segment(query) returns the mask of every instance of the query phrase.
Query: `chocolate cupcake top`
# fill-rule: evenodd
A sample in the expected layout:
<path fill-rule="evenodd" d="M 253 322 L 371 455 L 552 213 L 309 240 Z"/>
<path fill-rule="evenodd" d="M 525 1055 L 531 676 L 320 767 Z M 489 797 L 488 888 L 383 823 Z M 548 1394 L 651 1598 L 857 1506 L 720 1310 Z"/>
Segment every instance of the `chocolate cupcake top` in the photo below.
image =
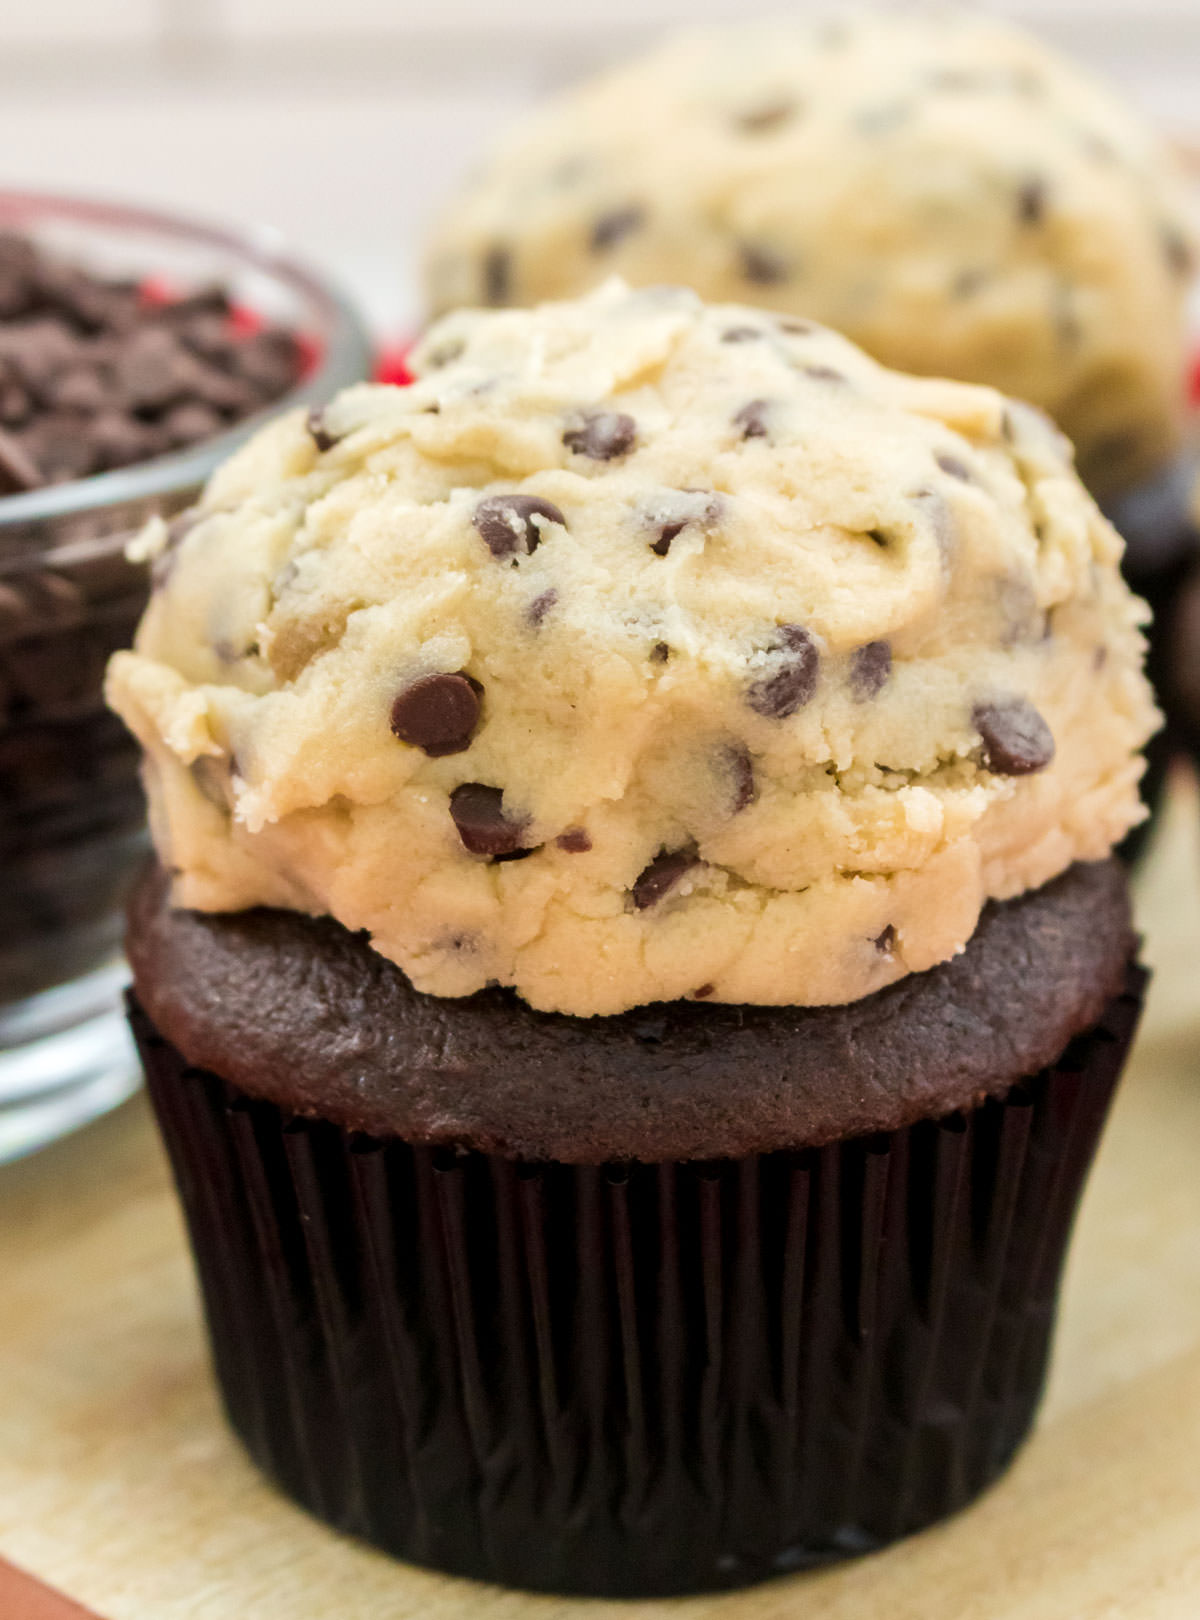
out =
<path fill-rule="evenodd" d="M 317 417 L 286 416 L 223 469 L 188 522 L 147 534 L 159 584 L 132 652 L 114 660 L 109 696 L 147 748 L 153 831 L 180 905 L 219 912 L 264 904 L 333 915 L 401 966 L 418 989 L 456 997 L 499 982 L 539 1008 L 590 1015 L 688 996 L 737 1003 L 817 1005 L 851 1001 L 961 951 L 986 901 L 1038 887 L 1079 859 L 1100 859 L 1138 818 L 1139 751 L 1156 718 L 1142 671 L 1141 607 L 1119 579 L 1120 540 L 1073 475 L 1067 443 L 1036 413 L 983 388 L 895 375 L 831 332 L 743 307 L 706 307 L 687 291 L 610 286 L 580 303 L 449 317 L 427 337 L 413 387 L 352 389 Z"/>
<path fill-rule="evenodd" d="M 841 329 L 887 365 L 990 383 L 1047 409 L 1078 445 L 1082 476 L 1101 495 L 1128 487 L 1163 465 L 1179 442 L 1183 415 L 1184 305 L 1197 247 L 1181 176 L 1165 148 L 1120 101 L 1031 38 L 990 20 L 951 14 L 871 15 L 824 25 L 739 26 L 675 38 L 650 54 L 561 96 L 521 124 L 445 214 L 428 253 L 428 288 L 434 306 L 519 303 L 578 294 L 615 272 L 636 283 L 685 282 L 707 299 L 746 301 L 815 318 Z"/>

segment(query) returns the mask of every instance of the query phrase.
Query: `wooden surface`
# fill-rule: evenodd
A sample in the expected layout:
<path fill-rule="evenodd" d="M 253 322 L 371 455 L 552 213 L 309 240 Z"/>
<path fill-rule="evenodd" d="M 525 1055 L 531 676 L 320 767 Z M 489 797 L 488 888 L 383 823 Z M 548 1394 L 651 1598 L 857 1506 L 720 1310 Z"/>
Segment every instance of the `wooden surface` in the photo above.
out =
<path fill-rule="evenodd" d="M 39 1157 L 0 1172 L 0 1554 L 110 1620 L 596 1620 L 678 1616 L 684 1620 L 1164 1620 L 1200 1617 L 1200 803 L 1184 781 L 1139 890 L 1157 976 L 1146 1025 L 1089 1189 L 1072 1259 L 1051 1384 L 1038 1431 L 1007 1479 L 958 1520 L 864 1561 L 729 1597 L 622 1605 L 586 1604 L 493 1591 L 406 1568 L 335 1537 L 263 1484 L 223 1425 L 207 1371 L 194 1287 L 165 1167 L 142 1101 Z M 0 1583 L 2 1620 L 23 1620 L 23 1611 Z"/>

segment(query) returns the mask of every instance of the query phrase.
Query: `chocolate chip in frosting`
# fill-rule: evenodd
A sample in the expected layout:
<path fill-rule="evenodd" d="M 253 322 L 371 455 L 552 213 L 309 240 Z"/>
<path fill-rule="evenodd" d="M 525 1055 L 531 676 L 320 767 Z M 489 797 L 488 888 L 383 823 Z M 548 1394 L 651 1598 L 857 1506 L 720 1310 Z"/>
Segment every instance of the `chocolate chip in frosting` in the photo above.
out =
<path fill-rule="evenodd" d="M 562 436 L 562 442 L 567 448 L 592 460 L 607 461 L 623 456 L 633 448 L 637 438 L 637 424 L 631 416 L 618 412 L 597 412 L 584 415 L 577 424 L 567 429 Z"/>
<path fill-rule="evenodd" d="M 306 423 L 308 432 L 319 453 L 325 453 L 334 447 L 338 440 L 327 428 L 324 409 L 313 406 L 308 413 Z"/>
<path fill-rule="evenodd" d="M 693 852 L 681 851 L 661 852 L 643 871 L 633 885 L 632 896 L 635 907 L 640 910 L 648 909 L 661 901 L 689 871 L 700 864 L 699 859 Z"/>
<path fill-rule="evenodd" d="M 1182 229 L 1172 223 L 1164 223 L 1160 230 L 1164 253 L 1169 269 L 1178 277 L 1188 277 L 1194 269 L 1194 256 L 1192 247 Z"/>
<path fill-rule="evenodd" d="M 615 247 L 621 240 L 640 229 L 645 221 L 645 210 L 639 205 L 634 204 L 608 211 L 595 220 L 591 232 L 590 243 L 593 253 L 600 253 Z"/>
<path fill-rule="evenodd" d="M 468 749 L 479 720 L 483 687 L 462 671 L 455 673 L 436 673 L 419 678 L 401 692 L 392 703 L 390 722 L 392 732 L 398 739 L 419 748 L 430 757 L 445 757 Z"/>
<path fill-rule="evenodd" d="M 761 328 L 747 325 L 738 325 L 724 330 L 721 334 L 721 342 L 731 344 L 757 340 L 762 338 L 766 335 Z"/>
<path fill-rule="evenodd" d="M 1022 183 L 1017 194 L 1017 216 L 1020 223 L 1030 226 L 1035 226 L 1042 223 L 1046 215 L 1048 190 L 1045 180 L 1039 177 L 1032 177 Z"/>
<path fill-rule="evenodd" d="M 782 283 L 788 279 L 789 271 L 788 263 L 779 252 L 762 244 L 744 242 L 739 245 L 739 255 L 742 273 L 745 279 L 758 285 L 772 285 Z"/>
<path fill-rule="evenodd" d="M 450 794 L 450 813 L 464 847 L 472 854 L 494 857 L 509 857 L 526 851 L 522 842 L 528 823 L 526 818 L 513 819 L 503 810 L 503 793 L 500 788 L 478 783 L 463 783 Z"/>
<path fill-rule="evenodd" d="M 840 384 L 848 382 L 845 374 L 839 370 L 831 366 L 823 364 L 804 365 L 801 369 L 805 375 L 814 380 Z"/>
<path fill-rule="evenodd" d="M 732 781 L 732 812 L 737 814 L 752 805 L 759 796 L 752 756 L 743 744 L 732 744 L 724 750 L 723 763 Z"/>
<path fill-rule="evenodd" d="M 593 846 L 592 840 L 586 829 L 579 827 L 572 827 L 564 831 L 555 841 L 558 848 L 568 853 L 586 853 L 592 850 Z"/>
<path fill-rule="evenodd" d="M 1054 758 L 1055 745 L 1052 733 L 1042 716 L 1030 701 L 1021 696 L 978 705 L 973 712 L 971 721 L 983 740 L 982 762 L 986 770 L 998 775 L 1019 776 L 1035 773 L 1047 767 Z"/>
<path fill-rule="evenodd" d="M 789 717 L 810 701 L 816 692 L 819 670 L 819 655 L 815 640 L 809 632 L 799 625 L 785 624 L 779 627 L 773 652 L 776 656 L 777 667 L 774 672 L 755 681 L 747 691 L 747 702 L 754 711 L 766 718 L 781 719 Z"/>
<path fill-rule="evenodd" d="M 867 701 L 876 697 L 889 680 L 892 667 L 892 651 L 890 643 L 885 640 L 876 640 L 860 647 L 854 652 L 851 663 L 850 684 L 852 694 L 857 701 Z"/>
<path fill-rule="evenodd" d="M 550 588 L 539 594 L 529 605 L 526 612 L 528 623 L 535 629 L 540 627 L 548 614 L 558 602 L 559 594 L 556 589 Z"/>
<path fill-rule="evenodd" d="M 733 419 L 734 425 L 742 430 L 741 435 L 743 439 L 766 437 L 768 433 L 767 417 L 770 409 L 769 402 L 763 399 L 756 399 L 749 402 L 736 413 Z"/>
<path fill-rule="evenodd" d="M 780 95 L 749 107 L 737 114 L 734 120 L 736 127 L 748 134 L 765 134 L 776 130 L 796 117 L 800 109 L 796 99 L 787 95 Z"/>
<path fill-rule="evenodd" d="M 471 522 L 495 558 L 501 558 L 534 553 L 543 537 L 538 519 L 545 523 L 566 527 L 566 520 L 560 509 L 552 503 L 539 497 L 515 493 L 484 498 L 476 508 Z"/>
<path fill-rule="evenodd" d="M 963 482 L 969 483 L 973 481 L 973 476 L 971 470 L 966 463 L 956 456 L 946 453 L 940 453 L 935 458 L 937 466 L 949 476 Z"/>
<path fill-rule="evenodd" d="M 874 940 L 875 949 L 882 955 L 888 957 L 894 957 L 897 935 L 894 925 L 888 924 Z"/>
<path fill-rule="evenodd" d="M 689 526 L 697 526 L 707 530 L 719 520 L 723 508 L 719 495 L 699 490 L 685 490 L 665 494 L 650 508 L 649 521 L 659 531 L 649 547 L 654 554 L 664 557 L 669 553 L 672 542 Z"/>
<path fill-rule="evenodd" d="M 670 657 L 671 650 L 668 644 L 662 641 L 656 641 L 651 648 L 650 655 L 651 661 L 655 663 L 666 663 Z"/>
<path fill-rule="evenodd" d="M 509 301 L 511 290 L 511 255 L 506 247 L 496 244 L 488 249 L 483 262 L 483 282 L 484 302 L 491 307 L 501 306 Z"/>

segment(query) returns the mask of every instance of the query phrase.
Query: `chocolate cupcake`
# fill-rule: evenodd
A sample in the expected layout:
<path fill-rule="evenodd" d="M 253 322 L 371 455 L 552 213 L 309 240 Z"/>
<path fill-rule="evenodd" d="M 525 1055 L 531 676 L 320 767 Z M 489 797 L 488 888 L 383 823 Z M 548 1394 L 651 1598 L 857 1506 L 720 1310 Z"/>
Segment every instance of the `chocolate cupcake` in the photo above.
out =
<path fill-rule="evenodd" d="M 977 14 L 860 14 L 835 23 L 724 27 L 675 37 L 646 55 L 566 92 L 518 125 L 472 185 L 449 205 L 427 251 L 427 288 L 432 308 L 523 303 L 579 294 L 614 272 L 637 284 L 683 282 L 708 299 L 746 302 L 837 327 L 889 367 L 989 384 L 1043 408 L 1075 443 L 1080 473 L 1125 537 L 1127 580 L 1159 613 L 1166 610 L 1197 540 L 1188 512 L 1185 449 L 1186 304 L 1198 257 L 1193 212 L 1179 164 L 1130 107 L 1038 41 Z"/>
<path fill-rule="evenodd" d="M 1028 1428 L 1041 1389 L 1059 1271 L 1076 1201 L 1135 1022 L 1141 990 L 1123 875 L 1108 852 L 1138 819 L 1139 752 L 1156 719 L 1142 670 L 1141 609 L 1119 578 L 1120 541 L 1073 476 L 1067 447 L 1042 418 L 986 389 L 889 373 L 833 333 L 672 291 L 616 287 L 577 304 L 451 317 L 426 340 L 413 387 L 347 392 L 317 419 L 284 418 L 224 470 L 169 555 L 134 651 L 113 661 L 109 696 L 142 742 L 160 868 L 146 877 L 130 914 L 136 1028 L 192 1230 L 219 1376 L 233 1422 L 265 1469 L 319 1515 L 407 1558 L 519 1586 L 602 1595 L 663 1594 L 730 1585 L 880 1545 L 954 1510 L 1001 1472 Z"/>

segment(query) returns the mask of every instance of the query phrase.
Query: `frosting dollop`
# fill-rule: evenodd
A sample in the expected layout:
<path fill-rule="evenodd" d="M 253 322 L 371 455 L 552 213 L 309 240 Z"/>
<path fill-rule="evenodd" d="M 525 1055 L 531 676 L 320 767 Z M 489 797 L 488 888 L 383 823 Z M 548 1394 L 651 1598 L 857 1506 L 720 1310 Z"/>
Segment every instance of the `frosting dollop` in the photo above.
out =
<path fill-rule="evenodd" d="M 158 584 L 132 650 L 113 659 L 108 695 L 145 746 L 153 833 L 179 905 L 222 912 L 263 904 L 331 914 L 400 965 L 420 990 L 457 997 L 499 981 L 540 1009 L 598 1015 L 665 998 L 818 1005 L 850 1001 L 953 956 L 970 939 L 984 901 L 1037 887 L 1076 861 L 1101 858 L 1138 818 L 1139 750 L 1156 721 L 1143 671 L 1142 608 L 1119 577 L 1120 540 L 1076 478 L 1068 444 L 1041 415 L 986 388 L 894 374 L 830 331 L 747 307 L 708 307 L 687 291 L 609 285 L 580 302 L 450 316 L 428 334 L 410 388 L 353 388 L 313 419 L 293 413 L 267 428 L 216 476 L 191 516 L 147 534 Z"/>
<path fill-rule="evenodd" d="M 815 318 L 843 331 L 888 366 L 991 384 L 1047 409 L 1077 445 L 1084 480 L 1101 496 L 1129 487 L 1164 464 L 1182 441 L 1185 304 L 1196 251 L 1192 211 L 1178 167 L 1163 144 L 1121 100 L 1036 40 L 994 20 L 952 12 L 848 16 L 833 24 L 740 25 L 683 35 L 550 101 L 519 122 L 443 216 L 428 247 L 427 282 L 433 307 L 520 303 L 577 295 L 616 272 L 633 283 L 685 282 L 707 299 L 755 303 Z"/>

